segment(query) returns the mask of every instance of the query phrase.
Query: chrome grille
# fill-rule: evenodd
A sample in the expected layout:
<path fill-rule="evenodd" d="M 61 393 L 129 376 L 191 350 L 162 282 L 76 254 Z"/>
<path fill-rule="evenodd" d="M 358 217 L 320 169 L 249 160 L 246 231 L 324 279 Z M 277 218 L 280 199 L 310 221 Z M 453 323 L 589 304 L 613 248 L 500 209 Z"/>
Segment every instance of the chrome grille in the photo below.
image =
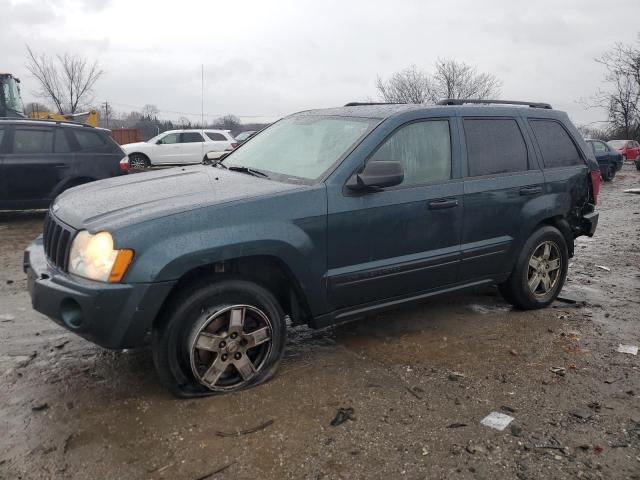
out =
<path fill-rule="evenodd" d="M 64 271 L 67 271 L 69 253 L 71 246 L 71 242 L 76 231 L 59 221 L 49 212 L 44 219 L 43 239 L 45 254 L 51 263 Z"/>

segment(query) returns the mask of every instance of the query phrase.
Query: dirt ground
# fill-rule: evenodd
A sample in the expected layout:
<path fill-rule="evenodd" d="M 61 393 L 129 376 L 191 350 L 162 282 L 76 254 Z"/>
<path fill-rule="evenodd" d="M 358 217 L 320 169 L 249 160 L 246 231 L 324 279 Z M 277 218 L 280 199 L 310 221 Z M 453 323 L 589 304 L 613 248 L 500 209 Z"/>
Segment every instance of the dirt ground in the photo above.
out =
<path fill-rule="evenodd" d="M 31 309 L 22 267 L 22 250 L 41 230 L 42 214 L 0 214 L 0 479 L 285 479 L 436 478 L 441 479 L 640 478 L 640 357 L 616 352 L 618 344 L 640 345 L 640 196 L 623 192 L 624 188 L 639 187 L 640 173 L 626 165 L 613 182 L 602 185 L 599 226 L 595 238 L 579 238 L 562 297 L 577 303 L 557 302 L 550 308 L 532 312 L 513 311 L 493 289 L 438 299 L 414 308 L 399 309 L 358 322 L 318 331 L 301 328 L 290 330 L 286 356 L 277 377 L 263 386 L 236 394 L 195 400 L 176 400 L 159 386 L 148 349 L 115 352 L 103 350 L 69 333 Z M 486 427 L 479 422 L 493 410 L 516 418 L 503 432 Z M 339 408 L 353 408 L 352 418 L 337 426 L 329 425 Z M 255 429 L 254 433 L 232 434 Z"/>

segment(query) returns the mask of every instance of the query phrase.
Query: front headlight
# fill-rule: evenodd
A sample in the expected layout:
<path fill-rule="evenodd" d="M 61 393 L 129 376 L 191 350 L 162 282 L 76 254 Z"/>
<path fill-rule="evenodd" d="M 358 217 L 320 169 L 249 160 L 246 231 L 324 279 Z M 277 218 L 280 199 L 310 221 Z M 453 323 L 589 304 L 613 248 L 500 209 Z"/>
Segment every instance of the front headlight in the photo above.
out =
<path fill-rule="evenodd" d="M 126 249 L 114 250 L 112 235 L 105 231 L 93 235 L 83 229 L 77 234 L 72 243 L 69 260 L 69 273 L 93 280 L 114 283 L 120 282 L 132 260 L 134 252 Z"/>

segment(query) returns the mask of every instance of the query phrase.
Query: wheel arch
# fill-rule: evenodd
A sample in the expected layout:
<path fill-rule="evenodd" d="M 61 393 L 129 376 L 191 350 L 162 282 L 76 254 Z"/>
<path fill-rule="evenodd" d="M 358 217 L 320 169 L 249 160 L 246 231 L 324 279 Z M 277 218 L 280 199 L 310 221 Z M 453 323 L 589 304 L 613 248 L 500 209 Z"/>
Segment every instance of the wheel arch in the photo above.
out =
<path fill-rule="evenodd" d="M 529 232 L 529 236 L 538 229 L 544 226 L 551 226 L 557 228 L 561 233 L 565 239 L 567 247 L 569 258 L 573 257 L 575 245 L 574 244 L 574 237 L 569 222 L 562 215 L 558 215 L 549 217 L 542 220 L 533 227 Z"/>
<path fill-rule="evenodd" d="M 273 255 L 253 255 L 245 257 L 237 257 L 210 264 L 200 265 L 185 272 L 178 280 L 165 299 L 153 324 L 154 329 L 169 319 L 162 313 L 169 310 L 174 302 L 178 301 L 186 292 L 191 291 L 209 283 L 233 279 L 241 279 L 251 281 L 262 286 L 270 291 L 276 298 L 285 312 L 291 319 L 293 323 L 300 324 L 308 323 L 312 314 L 305 294 L 300 282 L 284 261 Z"/>

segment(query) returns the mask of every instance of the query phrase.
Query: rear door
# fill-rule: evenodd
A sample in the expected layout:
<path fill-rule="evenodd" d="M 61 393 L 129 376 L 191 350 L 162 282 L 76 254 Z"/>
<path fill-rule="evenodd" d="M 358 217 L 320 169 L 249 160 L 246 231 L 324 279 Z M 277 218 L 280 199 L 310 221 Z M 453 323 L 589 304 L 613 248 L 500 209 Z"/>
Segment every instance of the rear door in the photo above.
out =
<path fill-rule="evenodd" d="M 4 160 L 4 172 L 7 200 L 26 207 L 46 206 L 54 193 L 55 189 L 67 176 L 72 163 L 72 158 L 68 151 L 68 145 L 62 129 L 53 125 L 18 125 L 14 126 L 9 148 Z M 55 150 L 54 141 L 60 146 L 62 151 Z"/>
<path fill-rule="evenodd" d="M 199 132 L 183 132 L 181 135 L 181 163 L 201 163 L 204 156 L 204 140 L 203 135 Z"/>
<path fill-rule="evenodd" d="M 538 166 L 532 146 L 524 133 L 524 125 L 519 117 L 466 117 L 461 119 L 462 139 L 466 158 L 464 188 L 464 221 L 461 246 L 462 256 L 461 279 L 467 282 L 498 277 L 510 271 L 514 260 L 527 233 L 523 229 L 528 205 L 543 193 L 544 176 Z"/>
<path fill-rule="evenodd" d="M 120 148 L 102 131 L 90 128 L 82 127 L 83 128 L 73 127 L 65 129 L 73 135 L 72 140 L 75 140 L 74 151 L 74 164 L 72 172 L 74 178 L 80 181 L 87 180 L 94 180 L 106 178 L 119 174 L 119 167 L 118 163 L 124 155 Z"/>
<path fill-rule="evenodd" d="M 205 143 L 205 153 L 216 152 L 217 156 L 222 155 L 226 151 L 231 150 L 231 142 L 222 133 L 209 131 L 205 131 L 205 135 L 211 140 Z"/>

